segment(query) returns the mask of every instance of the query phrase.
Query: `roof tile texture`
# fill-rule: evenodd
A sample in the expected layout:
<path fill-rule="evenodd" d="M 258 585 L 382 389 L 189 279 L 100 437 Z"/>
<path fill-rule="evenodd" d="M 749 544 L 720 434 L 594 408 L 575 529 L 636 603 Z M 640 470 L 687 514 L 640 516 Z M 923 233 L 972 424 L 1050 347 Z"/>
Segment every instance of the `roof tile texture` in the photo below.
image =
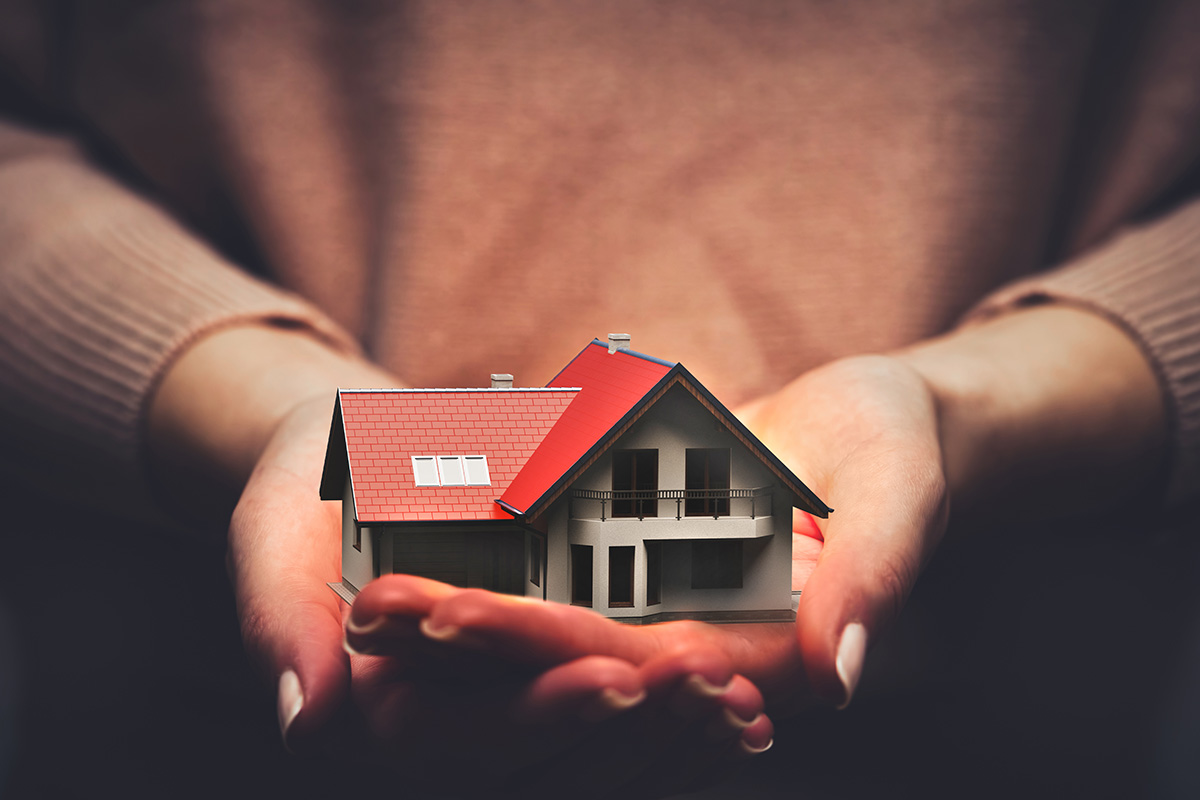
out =
<path fill-rule="evenodd" d="M 447 391 L 343 391 L 339 394 L 356 505 L 356 519 L 364 524 L 392 521 L 505 519 L 511 517 L 495 503 L 579 393 L 574 391 L 500 390 Z M 479 487 L 416 487 L 411 457 L 422 455 L 486 455 L 492 485 Z"/>

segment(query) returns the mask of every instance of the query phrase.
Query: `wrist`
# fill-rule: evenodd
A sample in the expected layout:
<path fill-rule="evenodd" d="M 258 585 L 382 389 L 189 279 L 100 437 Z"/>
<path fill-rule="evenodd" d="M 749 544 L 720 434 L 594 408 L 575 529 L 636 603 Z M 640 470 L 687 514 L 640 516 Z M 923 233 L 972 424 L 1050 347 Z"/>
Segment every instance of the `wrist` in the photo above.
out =
<path fill-rule="evenodd" d="M 304 330 L 249 324 L 219 329 L 193 342 L 169 365 L 148 403 L 145 432 L 147 455 L 156 481 L 172 502 L 200 506 L 215 500 L 222 509 L 233 503 L 281 420 L 299 405 L 326 396 L 331 407 L 337 386 L 399 386 L 393 376 L 355 355 L 339 351 Z"/>
<path fill-rule="evenodd" d="M 896 355 L 923 377 L 936 399 L 948 486 L 956 511 L 969 518 L 1064 514 L 1117 505 L 1143 492 L 1160 474 L 1166 447 L 1165 407 L 1154 371 L 1132 336 L 1098 313 L 1070 306 L 1052 304 L 1014 311 L 909 348 Z"/>

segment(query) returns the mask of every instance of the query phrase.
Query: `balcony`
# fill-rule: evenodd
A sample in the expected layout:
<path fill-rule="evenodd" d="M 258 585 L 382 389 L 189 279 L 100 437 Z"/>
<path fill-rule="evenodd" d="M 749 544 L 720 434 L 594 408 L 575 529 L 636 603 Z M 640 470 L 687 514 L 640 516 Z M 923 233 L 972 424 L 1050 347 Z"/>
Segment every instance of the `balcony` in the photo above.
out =
<path fill-rule="evenodd" d="M 759 516 L 770 516 L 772 487 L 761 487 L 750 489 L 684 489 L 651 491 L 647 490 L 574 490 L 569 498 L 569 519 L 598 519 L 603 522 L 610 518 L 643 520 L 647 517 L 660 518 L 661 502 L 674 503 L 675 520 L 679 521 L 707 516 L 715 518 L 734 516 L 747 517 L 752 520 Z"/>

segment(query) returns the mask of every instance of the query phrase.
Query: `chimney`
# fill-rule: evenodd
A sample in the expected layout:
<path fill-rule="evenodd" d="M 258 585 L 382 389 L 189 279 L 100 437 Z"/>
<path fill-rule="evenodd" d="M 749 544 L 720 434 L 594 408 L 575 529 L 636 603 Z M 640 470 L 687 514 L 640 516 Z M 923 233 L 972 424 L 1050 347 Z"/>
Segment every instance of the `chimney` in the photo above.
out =
<path fill-rule="evenodd" d="M 513 389 L 513 374 L 491 374 L 491 389 Z"/>
<path fill-rule="evenodd" d="M 610 333 L 608 336 L 608 351 L 610 355 L 620 350 L 630 349 L 631 336 L 626 333 Z"/>

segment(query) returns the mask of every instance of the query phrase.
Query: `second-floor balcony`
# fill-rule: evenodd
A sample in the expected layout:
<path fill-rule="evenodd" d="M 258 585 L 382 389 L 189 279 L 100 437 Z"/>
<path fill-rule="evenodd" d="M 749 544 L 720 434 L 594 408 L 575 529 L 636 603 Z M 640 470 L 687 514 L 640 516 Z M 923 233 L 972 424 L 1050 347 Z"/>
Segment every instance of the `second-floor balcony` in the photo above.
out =
<path fill-rule="evenodd" d="M 603 522 L 610 518 L 643 520 L 648 517 L 657 519 L 671 514 L 677 519 L 711 516 L 715 519 L 728 516 L 755 518 L 759 516 L 770 516 L 772 487 L 760 487 L 749 489 L 693 489 L 645 490 L 575 490 L 571 493 L 569 515 L 571 519 L 598 519 Z"/>

